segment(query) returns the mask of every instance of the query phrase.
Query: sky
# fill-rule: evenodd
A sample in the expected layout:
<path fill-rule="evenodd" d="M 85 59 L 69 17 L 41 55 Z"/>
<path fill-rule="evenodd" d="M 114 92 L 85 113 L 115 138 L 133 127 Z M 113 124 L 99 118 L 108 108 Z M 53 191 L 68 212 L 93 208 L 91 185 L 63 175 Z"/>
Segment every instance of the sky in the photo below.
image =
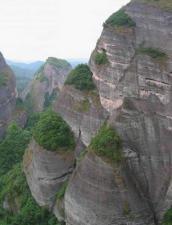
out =
<path fill-rule="evenodd" d="M 103 22 L 114 12 L 130 1 L 128 0 L 1 0 L 0 25 L 0 29 L 1 33 L 0 38 L 0 50 L 7 59 L 19 61 L 26 61 L 45 60 L 47 57 L 52 56 L 59 58 L 84 58 L 88 59 L 92 51 L 95 47 L 97 40 L 101 34 Z"/>

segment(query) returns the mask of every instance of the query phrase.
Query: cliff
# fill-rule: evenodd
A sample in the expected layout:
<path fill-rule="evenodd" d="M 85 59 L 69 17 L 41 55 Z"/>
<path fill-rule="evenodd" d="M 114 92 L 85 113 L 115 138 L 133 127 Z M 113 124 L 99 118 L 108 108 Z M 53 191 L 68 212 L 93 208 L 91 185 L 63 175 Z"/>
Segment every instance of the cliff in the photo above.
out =
<path fill-rule="evenodd" d="M 62 89 L 64 82 L 68 74 L 72 68 L 70 64 L 66 61 L 61 59 L 57 59 L 52 57 L 49 57 L 45 63 L 36 73 L 34 77 L 34 79 L 23 92 L 20 97 L 24 100 L 33 102 L 32 103 L 32 105 L 33 111 L 38 112 L 42 111 L 44 107 L 47 107 L 50 103 L 50 101 L 58 95 L 60 90 Z"/>
<path fill-rule="evenodd" d="M 112 15 L 104 24 L 104 29 L 94 51 L 90 59 L 90 66 L 94 80 L 100 95 L 100 100 L 103 107 L 109 111 L 109 119 L 108 123 L 116 129 L 120 136 L 123 142 L 123 154 L 125 159 L 121 164 L 119 168 L 115 168 L 110 164 L 104 161 L 103 157 L 87 154 L 86 156 L 77 168 L 71 180 L 65 196 L 67 224 L 72 225 L 81 224 L 86 225 L 105 224 L 109 225 L 116 224 L 159 224 L 164 214 L 171 206 L 171 148 L 172 144 L 171 139 L 172 132 L 171 127 L 172 123 L 171 86 L 172 82 L 171 71 L 172 44 L 171 39 L 171 23 L 172 13 L 164 7 L 160 7 L 161 1 L 133 1 L 116 13 Z"/>
<path fill-rule="evenodd" d="M 79 146 L 79 154 L 76 154 L 76 166 L 70 177 L 61 207 L 64 210 L 66 225 L 113 225 L 117 224 L 134 225 L 160 225 L 164 216 L 168 218 L 166 224 L 171 224 L 172 186 L 171 160 L 172 136 L 172 88 L 172 45 L 171 32 L 172 10 L 171 3 L 167 0 L 161 1 L 134 0 L 120 10 L 109 17 L 104 24 L 103 31 L 91 56 L 89 66 L 81 65 L 71 72 L 57 99 L 53 105 L 53 109 L 60 114 L 73 130 Z M 57 174 L 61 173 L 66 165 L 53 155 L 51 159 L 44 150 L 40 150 L 38 145 L 31 143 L 31 150 L 27 151 L 31 157 L 28 176 L 28 181 L 35 198 L 41 204 L 42 199 L 40 188 L 40 175 L 35 179 L 37 175 L 44 171 L 46 179 L 42 183 L 47 193 L 44 200 L 46 203 L 46 197 L 50 198 L 51 194 L 55 196 L 55 191 L 50 189 L 46 182 L 50 177 L 49 168 L 57 162 L 55 169 Z M 85 145 L 87 150 L 80 154 L 80 147 L 82 151 Z M 49 159 L 47 168 L 45 161 Z M 122 144 L 118 145 L 120 139 Z M 32 159 L 32 155 L 37 158 Z M 26 166 L 28 162 L 24 161 Z"/>
<path fill-rule="evenodd" d="M 69 124 L 75 135 L 77 139 L 78 138 L 82 141 L 84 145 L 88 146 L 90 142 L 92 137 L 95 136 L 96 133 L 104 122 L 107 115 L 106 111 L 102 108 L 100 101 L 99 96 L 96 90 L 90 91 L 83 91 L 79 90 L 74 87 L 69 85 L 65 85 L 60 94 L 57 101 L 55 101 L 53 107 L 56 112 L 60 113 L 64 120 Z"/>
<path fill-rule="evenodd" d="M 15 80 L 14 74 L 13 73 L 9 66 L 6 63 L 1 53 L 0 54 L 0 137 L 2 137 L 4 135 L 6 128 L 12 119 L 13 113 L 15 109 L 16 99 Z"/>

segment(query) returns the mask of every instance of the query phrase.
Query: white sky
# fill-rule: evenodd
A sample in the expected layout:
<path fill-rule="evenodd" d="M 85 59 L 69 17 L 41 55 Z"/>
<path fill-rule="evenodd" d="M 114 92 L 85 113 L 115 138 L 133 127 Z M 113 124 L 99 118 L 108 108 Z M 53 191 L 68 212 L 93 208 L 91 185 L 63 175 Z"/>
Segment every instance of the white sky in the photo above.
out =
<path fill-rule="evenodd" d="M 101 34 L 103 22 L 114 12 L 127 3 L 130 0 L 1 0 L 0 3 L 0 50 L 6 58 L 16 60 L 26 61 L 39 60 L 45 60 L 48 56 L 52 56 L 60 58 L 89 58 L 90 55 L 95 46 L 97 40 Z"/>

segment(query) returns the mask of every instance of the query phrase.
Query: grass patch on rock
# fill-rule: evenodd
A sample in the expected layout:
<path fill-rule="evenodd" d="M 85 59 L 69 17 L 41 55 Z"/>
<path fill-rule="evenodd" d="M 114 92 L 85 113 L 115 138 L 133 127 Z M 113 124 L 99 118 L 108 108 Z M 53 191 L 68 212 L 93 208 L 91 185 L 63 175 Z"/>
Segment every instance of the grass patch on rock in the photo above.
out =
<path fill-rule="evenodd" d="M 120 10 L 114 13 L 105 21 L 105 25 L 109 25 L 115 27 L 113 26 L 121 27 L 119 26 L 128 27 L 135 27 L 136 25 L 136 24 L 130 17 L 123 9 L 120 9 Z"/>
<path fill-rule="evenodd" d="M 105 51 L 101 51 L 103 52 L 97 52 L 95 55 L 95 63 L 98 65 L 103 65 L 108 63 L 108 59 Z"/>
<path fill-rule="evenodd" d="M 83 101 L 78 102 L 74 105 L 74 109 L 78 112 L 82 112 L 80 113 L 84 112 L 82 113 L 87 112 L 88 112 L 90 108 L 90 104 L 89 99 L 85 98 L 87 99 L 81 100 Z"/>
<path fill-rule="evenodd" d="M 68 77 L 65 83 L 67 85 L 72 85 L 77 89 L 83 91 L 81 90 L 87 91 L 95 89 L 95 84 L 93 83 L 92 76 L 93 75 L 89 67 L 85 64 L 81 64 L 79 65 L 69 73 Z"/>
<path fill-rule="evenodd" d="M 116 131 L 111 127 L 108 125 L 104 124 L 100 129 L 96 136 L 93 138 L 89 147 L 89 149 L 90 149 L 98 155 L 98 156 L 107 158 L 107 159 L 117 163 L 120 163 L 122 160 L 122 143 L 120 138 Z"/>
<path fill-rule="evenodd" d="M 137 51 L 138 51 L 138 53 L 147 55 L 151 57 L 152 59 L 161 60 L 166 60 L 168 58 L 166 53 L 165 53 L 158 49 L 149 47 L 149 48 L 140 47 Z"/>
<path fill-rule="evenodd" d="M 63 199 L 68 185 L 68 181 L 65 181 L 62 185 L 60 189 L 57 193 L 56 198 L 57 196 L 57 200 L 62 200 Z"/>

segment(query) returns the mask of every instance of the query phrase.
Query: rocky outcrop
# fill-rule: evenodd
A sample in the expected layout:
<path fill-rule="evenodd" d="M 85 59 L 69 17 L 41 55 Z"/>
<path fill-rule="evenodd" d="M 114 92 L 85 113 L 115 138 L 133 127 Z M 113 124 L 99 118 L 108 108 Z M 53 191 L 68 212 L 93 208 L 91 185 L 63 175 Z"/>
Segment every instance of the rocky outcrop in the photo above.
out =
<path fill-rule="evenodd" d="M 50 57 L 49 57 L 46 62 L 37 72 L 34 79 L 23 92 L 21 95 L 21 97 L 24 101 L 26 98 L 30 98 L 32 102 L 33 106 L 33 111 L 39 112 L 43 110 L 44 106 L 48 105 L 51 98 L 55 97 L 54 96 L 59 94 L 59 92 L 62 88 L 68 74 L 71 70 L 72 68 L 70 64 L 67 61 Z"/>
<path fill-rule="evenodd" d="M 6 128 L 12 119 L 13 113 L 15 109 L 16 96 L 15 83 L 15 78 L 13 73 L 9 66 L 6 63 L 1 53 L 0 54 L 0 137 L 2 137 L 4 135 Z"/>
<path fill-rule="evenodd" d="M 54 110 L 60 114 L 63 118 L 70 126 L 74 133 L 76 137 L 76 138 L 80 138 L 83 143 L 87 146 L 90 142 L 92 137 L 95 136 L 96 133 L 105 120 L 107 116 L 107 115 L 106 111 L 102 108 L 99 98 L 99 96 L 96 90 L 90 91 L 81 91 L 69 85 L 65 85 L 60 94 L 57 101 L 56 100 L 53 106 Z"/>
<path fill-rule="evenodd" d="M 104 108 L 108 110 L 110 116 L 109 122 L 118 132 L 123 141 L 123 152 L 125 159 L 120 169 L 115 168 L 111 165 L 98 157 L 88 154 L 77 168 L 69 184 L 65 198 L 65 210 L 68 225 L 93 225 L 100 224 L 104 225 L 123 224 L 159 224 L 165 211 L 171 207 L 172 201 L 171 183 L 172 183 L 171 163 L 172 133 L 172 105 L 171 100 L 172 96 L 171 55 L 172 46 L 171 35 L 171 23 L 172 13 L 156 6 L 156 2 L 152 5 L 145 1 L 133 1 L 122 9 L 132 18 L 136 25 L 135 27 L 123 26 L 117 26 L 113 27 L 104 23 L 104 29 L 90 60 L 90 66 L 93 73 L 93 78 L 99 91 L 101 104 Z M 102 53 L 106 53 L 108 62 L 101 64 L 97 64 L 95 58 L 97 53 Z M 125 207 L 128 215 L 124 215 Z"/>
<path fill-rule="evenodd" d="M 48 151 L 39 146 L 33 139 L 25 153 L 23 162 L 24 170 L 31 192 L 37 203 L 41 206 L 48 207 L 50 211 L 54 211 L 59 220 L 64 219 L 57 204 L 57 195 L 58 191 L 62 188 L 63 184 L 67 181 L 73 170 L 74 166 L 74 152 L 59 153 Z"/>
<path fill-rule="evenodd" d="M 81 162 L 78 166 L 71 179 L 65 196 L 65 203 L 66 221 L 67 225 L 71 225 L 92 224 L 96 225 L 113 224 L 150 224 L 150 217 L 146 217 L 149 215 L 149 210 L 148 206 L 144 201 L 140 201 L 140 197 L 137 192 L 134 191 L 134 187 L 132 185 L 128 185 L 130 182 L 129 177 L 125 176 L 124 169 L 120 166 L 116 166 L 112 164 L 108 163 L 104 161 L 93 153 L 88 153 Z"/>

